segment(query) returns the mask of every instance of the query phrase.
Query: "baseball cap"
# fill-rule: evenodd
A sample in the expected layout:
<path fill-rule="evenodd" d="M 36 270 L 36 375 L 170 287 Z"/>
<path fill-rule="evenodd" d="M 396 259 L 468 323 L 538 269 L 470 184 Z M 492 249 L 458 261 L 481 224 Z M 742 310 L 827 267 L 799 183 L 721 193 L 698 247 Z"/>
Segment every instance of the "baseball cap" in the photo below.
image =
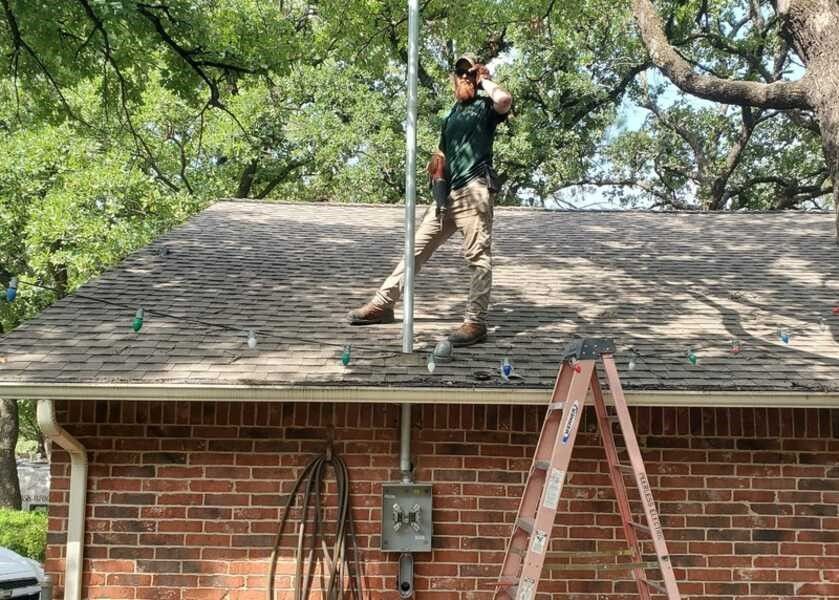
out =
<path fill-rule="evenodd" d="M 470 53 L 467 53 L 462 55 L 456 60 L 455 65 L 455 72 L 468 70 L 478 63 L 478 59 L 475 55 Z"/>

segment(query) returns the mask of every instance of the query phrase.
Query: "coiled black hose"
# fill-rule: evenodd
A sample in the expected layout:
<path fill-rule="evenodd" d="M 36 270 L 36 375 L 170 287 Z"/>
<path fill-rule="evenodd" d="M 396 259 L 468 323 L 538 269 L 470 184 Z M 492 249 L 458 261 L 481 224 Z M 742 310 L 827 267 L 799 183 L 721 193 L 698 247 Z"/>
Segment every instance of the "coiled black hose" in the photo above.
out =
<path fill-rule="evenodd" d="M 294 600 L 307 600 L 311 591 L 316 563 L 319 557 L 323 562 L 321 586 L 325 600 L 340 600 L 345 597 L 363 600 L 363 594 L 357 547 L 349 500 L 349 476 L 346 463 L 334 453 L 330 443 L 324 454 L 315 458 L 304 468 L 287 498 L 271 557 L 268 577 L 267 600 L 275 600 L 275 578 L 279 549 L 298 492 L 302 492 L 301 519 L 297 533 L 296 562 L 294 581 Z M 324 517 L 325 507 L 321 505 L 327 468 L 332 467 L 335 477 L 338 502 L 334 541 L 331 553 L 327 545 L 323 529 L 326 524 Z M 352 561 L 347 556 L 347 537 L 351 543 Z M 304 544 L 308 537 L 308 543 L 304 559 Z M 321 549 L 323 556 L 317 557 L 318 545 Z"/>

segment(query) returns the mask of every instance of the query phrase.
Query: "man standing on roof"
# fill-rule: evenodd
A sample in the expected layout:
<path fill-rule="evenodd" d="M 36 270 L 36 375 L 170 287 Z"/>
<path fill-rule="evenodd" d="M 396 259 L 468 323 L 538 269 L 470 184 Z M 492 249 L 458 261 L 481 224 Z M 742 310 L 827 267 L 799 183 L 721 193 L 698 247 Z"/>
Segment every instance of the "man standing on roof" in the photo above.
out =
<path fill-rule="evenodd" d="M 505 120 L 512 103 L 512 96 L 491 80 L 489 71 L 474 55 L 466 54 L 457 59 L 452 78 L 456 102 L 443 124 L 438 150 L 429 167 L 429 173 L 435 180 L 434 165 L 445 163 L 445 179 L 448 183 L 448 194 L 444 191 L 436 209 L 430 206 L 416 232 L 415 241 L 415 271 L 419 271 L 435 250 L 456 231 L 462 232 L 464 256 L 472 273 L 464 323 L 448 336 L 453 346 L 467 346 L 485 341 L 487 333 L 486 322 L 492 283 L 491 239 L 494 201 L 498 188 L 492 165 L 492 149 L 496 126 Z M 352 326 L 394 322 L 393 307 L 402 295 L 404 284 L 404 260 L 400 262 L 369 303 L 349 312 L 348 319 Z"/>

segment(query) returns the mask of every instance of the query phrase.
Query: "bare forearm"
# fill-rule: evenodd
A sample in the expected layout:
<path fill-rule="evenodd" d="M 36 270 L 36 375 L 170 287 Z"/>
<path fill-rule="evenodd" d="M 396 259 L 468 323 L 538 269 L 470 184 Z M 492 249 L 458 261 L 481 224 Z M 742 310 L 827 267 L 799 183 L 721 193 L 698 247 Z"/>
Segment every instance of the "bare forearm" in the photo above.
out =
<path fill-rule="evenodd" d="M 500 114 L 506 114 L 510 110 L 512 103 L 512 97 L 508 92 L 489 79 L 483 79 L 481 83 L 482 88 L 488 95 L 493 102 L 493 106 L 495 111 Z"/>

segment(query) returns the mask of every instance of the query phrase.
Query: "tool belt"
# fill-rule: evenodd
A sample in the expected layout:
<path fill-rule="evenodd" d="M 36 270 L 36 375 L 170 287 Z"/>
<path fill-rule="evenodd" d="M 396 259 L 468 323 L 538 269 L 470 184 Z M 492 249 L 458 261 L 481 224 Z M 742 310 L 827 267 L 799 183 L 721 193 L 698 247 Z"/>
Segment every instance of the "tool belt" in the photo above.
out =
<path fill-rule="evenodd" d="M 450 190 L 449 183 L 444 177 L 435 176 L 431 178 L 431 185 L 436 211 L 436 217 L 442 223 L 445 219 L 449 206 L 449 194 Z M 480 176 L 484 179 L 488 189 L 492 193 L 497 193 L 500 187 L 498 176 L 492 166 L 487 163 L 483 163 L 480 167 Z"/>

